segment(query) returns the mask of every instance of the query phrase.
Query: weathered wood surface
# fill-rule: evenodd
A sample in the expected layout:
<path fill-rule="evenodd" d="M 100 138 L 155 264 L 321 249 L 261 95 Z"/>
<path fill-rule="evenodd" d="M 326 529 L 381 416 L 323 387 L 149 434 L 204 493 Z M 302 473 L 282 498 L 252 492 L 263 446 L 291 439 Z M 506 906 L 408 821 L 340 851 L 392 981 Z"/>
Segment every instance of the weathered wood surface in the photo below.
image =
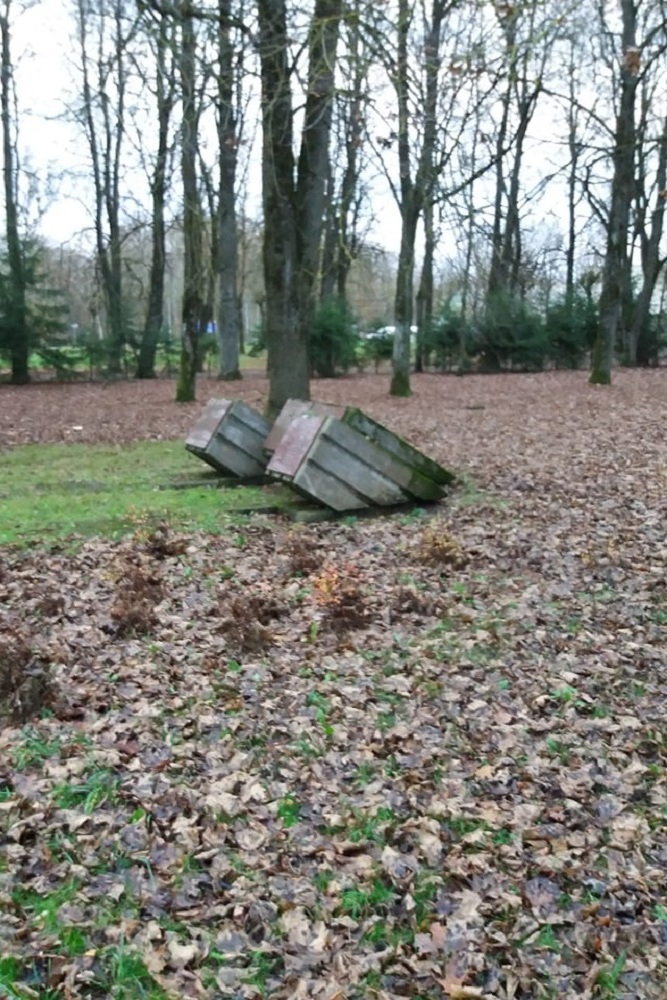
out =
<path fill-rule="evenodd" d="M 280 443 L 284 435 L 295 419 L 309 415 L 332 416 L 342 418 L 346 411 L 345 407 L 331 404 L 289 399 L 284 405 L 277 417 L 268 435 L 264 446 L 267 453 L 273 454 Z"/>
<path fill-rule="evenodd" d="M 453 485 L 456 476 L 399 437 L 383 425 L 379 424 L 358 408 L 348 407 L 342 418 L 342 422 L 360 433 L 383 449 L 406 463 L 422 476 L 436 484 L 443 486 Z M 433 497 L 424 496 L 424 499 L 433 499 Z"/>
<path fill-rule="evenodd" d="M 265 471 L 267 462 L 263 447 L 271 426 L 262 415 L 240 400 L 211 399 L 185 441 L 185 447 L 219 472 L 245 478 L 261 476 Z"/>
<path fill-rule="evenodd" d="M 439 499 L 443 494 L 443 488 L 414 467 L 413 449 L 408 453 L 400 449 L 401 439 L 393 451 L 381 446 L 357 430 L 334 418 L 307 414 L 293 420 L 281 439 L 267 468 L 269 474 L 290 483 L 297 490 L 337 511 L 356 510 L 374 506 L 396 506 L 416 500 L 431 501 Z M 392 434 L 382 427 L 386 435 Z"/>

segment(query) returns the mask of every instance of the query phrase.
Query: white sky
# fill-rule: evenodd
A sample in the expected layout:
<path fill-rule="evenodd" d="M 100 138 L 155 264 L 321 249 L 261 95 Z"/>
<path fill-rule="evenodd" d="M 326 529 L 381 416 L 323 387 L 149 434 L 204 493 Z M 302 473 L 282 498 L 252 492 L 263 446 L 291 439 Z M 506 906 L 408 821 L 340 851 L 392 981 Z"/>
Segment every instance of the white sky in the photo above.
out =
<path fill-rule="evenodd" d="M 35 170 L 39 176 L 39 198 L 46 211 L 41 220 L 40 231 L 49 240 L 58 243 L 66 241 L 90 227 L 90 214 L 75 193 L 80 182 L 80 140 L 75 127 L 64 119 L 65 98 L 71 90 L 71 72 L 65 55 L 73 48 L 70 36 L 71 24 L 63 0 L 41 0 L 37 4 L 20 13 L 17 7 L 12 39 L 19 117 L 19 142 L 23 167 Z M 29 205 L 30 218 L 34 219 L 36 212 Z M 55 193 L 49 194 L 51 185 L 55 183 Z"/>

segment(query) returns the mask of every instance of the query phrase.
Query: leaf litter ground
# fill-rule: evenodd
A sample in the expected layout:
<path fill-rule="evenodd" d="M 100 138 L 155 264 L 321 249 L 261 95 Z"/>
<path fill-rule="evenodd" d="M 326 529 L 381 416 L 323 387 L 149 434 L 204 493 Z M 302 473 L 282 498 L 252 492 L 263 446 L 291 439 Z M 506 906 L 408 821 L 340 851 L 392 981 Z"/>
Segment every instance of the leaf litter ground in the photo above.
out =
<path fill-rule="evenodd" d="M 0 675 L 14 685 L 5 695 L 16 720 L 0 733 L 0 814 L 5 845 L 0 863 L 0 994 L 37 997 L 440 998 L 656 998 L 667 997 L 667 730 L 664 718 L 667 653 L 667 478 L 664 433 L 667 372 L 620 373 L 611 389 L 592 389 L 582 374 L 416 379 L 413 399 L 389 403 L 384 379 L 367 378 L 315 384 L 316 397 L 357 403 L 462 475 L 466 484 L 436 513 L 303 527 L 261 517 L 225 537 L 177 534 L 168 526 L 139 530 L 123 542 L 86 541 L 77 553 L 4 551 L 0 558 Z M 134 440 L 138 412 L 148 415 L 147 436 L 170 438 L 187 430 L 193 415 L 168 404 L 171 385 L 8 390 L 0 398 L 14 442 L 63 440 L 74 412 L 87 440 Z M 259 405 L 266 383 L 257 379 L 240 390 Z M 50 709 L 31 719 L 31 698 Z"/>

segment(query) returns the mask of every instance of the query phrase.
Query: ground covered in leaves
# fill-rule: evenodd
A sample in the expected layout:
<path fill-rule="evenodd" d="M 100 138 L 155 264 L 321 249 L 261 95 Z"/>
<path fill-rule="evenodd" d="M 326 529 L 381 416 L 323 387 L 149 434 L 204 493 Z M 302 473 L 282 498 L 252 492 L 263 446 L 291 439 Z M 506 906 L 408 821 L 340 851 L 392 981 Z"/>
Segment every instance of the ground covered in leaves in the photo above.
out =
<path fill-rule="evenodd" d="M 356 402 L 462 475 L 462 486 L 437 512 L 302 527 L 259 517 L 220 536 L 180 535 L 167 526 L 140 530 L 122 542 L 86 541 L 79 550 L 0 552 L 0 696 L 6 716 L 0 736 L 0 995 L 24 997 L 217 997 L 335 1000 L 418 998 L 663 1000 L 667 993 L 667 460 L 664 437 L 667 372 L 620 373 L 611 389 L 592 389 L 583 374 L 417 379 L 413 399 L 389 403 L 384 379 L 352 379 L 315 386 L 317 398 Z M 122 386 L 0 391 L 5 444 L 69 439 L 132 440 L 141 411 L 147 436 L 168 438 L 185 432 L 198 408 L 182 411 L 168 402 L 169 386 Z M 260 406 L 265 384 L 258 380 L 239 391 Z"/>

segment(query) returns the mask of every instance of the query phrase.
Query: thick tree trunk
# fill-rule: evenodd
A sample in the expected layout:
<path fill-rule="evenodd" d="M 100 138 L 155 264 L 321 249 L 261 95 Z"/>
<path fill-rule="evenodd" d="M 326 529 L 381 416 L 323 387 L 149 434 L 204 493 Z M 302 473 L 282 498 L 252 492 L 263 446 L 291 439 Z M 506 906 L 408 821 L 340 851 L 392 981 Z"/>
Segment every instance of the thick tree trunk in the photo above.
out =
<path fill-rule="evenodd" d="M 267 414 L 273 417 L 289 397 L 309 399 L 309 371 L 307 343 L 302 341 L 298 318 L 297 265 L 297 241 L 295 207 L 292 100 L 288 59 L 288 33 L 285 0 L 258 0 L 262 91 L 263 154 L 262 162 L 264 223 L 263 258 L 266 300 L 265 307 L 265 330 L 267 346 L 267 365 L 270 382 Z"/>
<path fill-rule="evenodd" d="M 629 54 L 636 52 L 636 10 L 634 0 L 622 0 L 622 43 L 625 56 L 621 69 L 621 87 L 620 104 L 615 125 L 611 195 L 599 311 L 600 315 L 597 335 L 593 350 L 592 367 L 589 381 L 594 384 L 610 384 L 614 349 L 620 335 L 631 320 L 627 309 L 631 303 L 630 264 L 628 249 L 628 237 L 631 207 L 634 194 L 634 165 L 636 141 L 635 104 L 637 85 L 637 68 Z"/>
<path fill-rule="evenodd" d="M 418 218 L 418 211 L 408 204 L 403 206 L 402 230 L 398 264 L 395 303 L 395 330 L 392 363 L 392 375 L 390 394 L 394 396 L 411 396 L 410 378 L 411 330 L 413 315 L 414 275 L 414 251 Z"/>
<path fill-rule="evenodd" d="M 315 304 L 324 212 L 324 199 L 328 169 L 328 151 L 339 23 L 342 12 L 342 0 L 316 0 L 309 38 L 309 72 L 303 130 L 296 185 L 293 147 L 293 116 L 290 71 L 288 62 L 289 42 L 285 0 L 258 0 L 259 40 L 262 86 L 264 239 L 263 250 L 266 302 L 266 332 L 270 386 L 267 413 L 273 417 L 288 398 L 309 399 L 309 358 L 308 343 Z"/>
<path fill-rule="evenodd" d="M 219 0 L 219 18 L 218 137 L 220 174 L 218 208 L 218 271 L 219 293 L 217 322 L 220 351 L 219 377 L 225 381 L 240 380 L 240 334 L 238 300 L 238 256 L 236 200 L 237 139 L 234 106 L 234 49 L 230 35 L 231 0 Z"/>
<path fill-rule="evenodd" d="M 414 270 L 414 247 L 420 210 L 410 165 L 411 153 L 408 37 L 412 14 L 412 7 L 408 0 L 398 0 L 397 53 L 395 83 L 397 102 L 397 119 L 401 225 L 401 233 L 394 307 L 395 323 L 390 394 L 394 396 L 411 396 L 410 377 L 410 328 L 412 323 Z"/>
<path fill-rule="evenodd" d="M 22 241 L 19 234 L 16 180 L 16 158 L 13 137 L 12 100 L 12 78 L 13 74 L 9 18 L 9 4 L 0 17 L 0 106 L 2 122 L 3 166 L 3 178 L 8 266 L 7 299 L 6 303 L 9 337 L 12 384 L 20 385 L 29 382 L 29 359 L 30 349 L 26 297 L 26 279 Z"/>
<path fill-rule="evenodd" d="M 194 401 L 196 393 L 196 377 L 198 357 L 198 344 L 203 315 L 202 286 L 203 281 L 202 226 L 200 197 L 197 183 L 198 125 L 199 117 L 196 88 L 196 37 L 193 17 L 190 8 L 184 8 L 181 17 L 182 35 L 180 57 L 180 71 L 183 111 L 182 117 L 181 162 L 183 197 L 184 280 L 182 306 L 182 342 L 179 374 L 176 392 L 176 402 Z"/>
<path fill-rule="evenodd" d="M 628 335 L 630 355 L 637 364 L 657 363 L 657 343 L 652 345 L 649 327 L 651 303 L 663 264 L 660 254 L 664 226 L 665 204 L 665 190 L 667 186 L 667 118 L 665 118 L 661 135 L 655 183 L 655 202 L 651 217 L 650 226 L 642 225 L 642 286 L 632 313 L 632 322 Z"/>
<path fill-rule="evenodd" d="M 309 65 L 305 115 L 297 172 L 296 213 L 298 269 L 297 280 L 299 315 L 299 342 L 308 346 L 316 310 L 321 249 L 326 203 L 327 180 L 329 175 L 329 141 L 331 129 L 335 83 L 334 79 L 340 20 L 343 10 L 343 0 L 316 0 L 309 36 Z"/>
<path fill-rule="evenodd" d="M 425 89 L 424 130 L 416 175 L 413 180 L 411 173 L 411 110 L 409 70 L 408 36 L 413 9 L 408 0 L 399 0 L 397 54 L 395 80 L 397 103 L 398 152 L 400 183 L 401 234 L 395 301 L 396 329 L 392 361 L 391 395 L 406 396 L 411 395 L 410 380 L 411 331 L 413 313 L 415 240 L 420 214 L 426 205 L 432 205 L 436 178 L 435 153 L 437 138 L 437 108 L 439 88 L 438 81 L 441 57 L 441 34 L 445 11 L 445 0 L 433 0 L 430 21 L 424 42 L 424 73 Z"/>

